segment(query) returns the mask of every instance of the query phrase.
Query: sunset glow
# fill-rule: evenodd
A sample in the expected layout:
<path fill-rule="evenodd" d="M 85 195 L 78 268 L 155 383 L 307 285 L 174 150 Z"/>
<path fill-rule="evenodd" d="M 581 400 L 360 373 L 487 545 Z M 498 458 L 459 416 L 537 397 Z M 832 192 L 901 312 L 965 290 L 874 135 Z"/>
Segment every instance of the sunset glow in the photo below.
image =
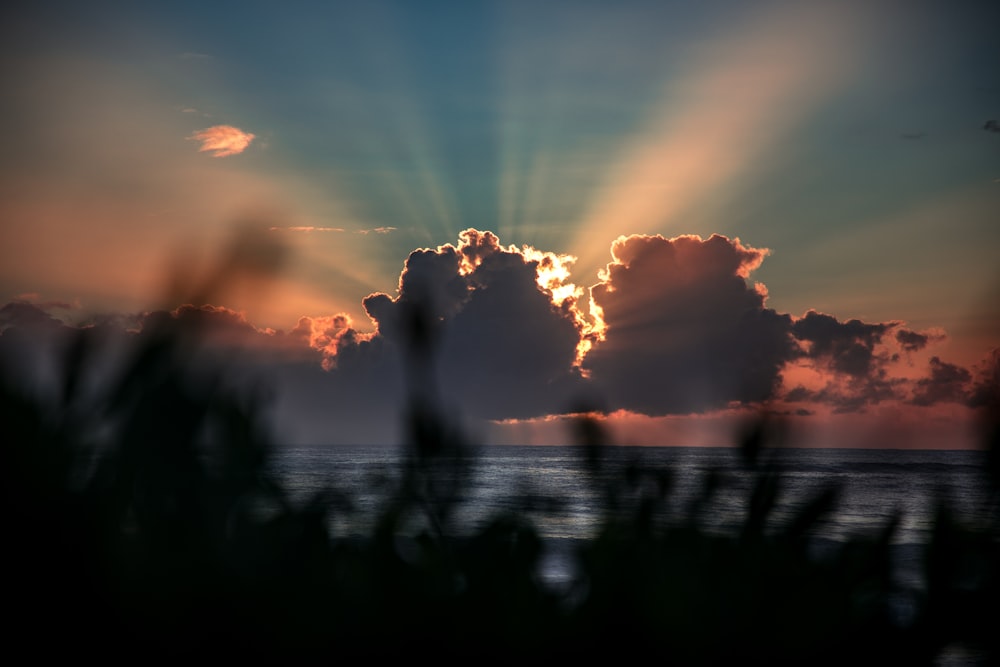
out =
<path fill-rule="evenodd" d="M 321 7 L 215 9 L 141 2 L 119 14 L 98 7 L 81 16 L 23 8 L 2 27 L 5 147 L 0 160 L 0 351 L 24 329 L 49 332 L 113 321 L 132 334 L 154 313 L 218 325 L 272 376 L 277 421 L 293 441 L 384 441 L 394 437 L 410 308 L 426 307 L 435 337 L 434 361 L 442 395 L 490 441 L 564 442 L 566 422 L 581 403 L 598 406 L 601 418 L 623 443 L 714 444 L 746 414 L 769 409 L 789 419 L 808 442 L 963 445 L 989 382 L 999 341 L 1000 137 L 998 126 L 996 8 L 979 2 L 961 12 L 936 3 L 705 3 L 685 8 L 631 1 L 615 4 L 510 2 L 428 7 L 386 0 L 361 6 L 337 2 Z"/>

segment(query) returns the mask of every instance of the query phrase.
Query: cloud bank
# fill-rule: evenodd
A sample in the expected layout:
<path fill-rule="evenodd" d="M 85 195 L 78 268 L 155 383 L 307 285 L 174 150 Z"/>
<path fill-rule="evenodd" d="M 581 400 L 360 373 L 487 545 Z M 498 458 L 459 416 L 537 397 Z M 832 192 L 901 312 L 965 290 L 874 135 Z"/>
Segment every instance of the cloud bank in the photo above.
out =
<path fill-rule="evenodd" d="M 139 336 L 155 322 L 171 321 L 197 330 L 216 357 L 218 348 L 243 349 L 239 367 L 263 372 L 275 394 L 281 432 L 293 441 L 386 442 L 397 438 L 398 414 L 408 395 L 438 401 L 468 419 L 501 425 L 548 424 L 587 405 L 636 430 L 665 424 L 680 434 L 677 417 L 697 418 L 699 424 L 744 410 L 765 408 L 806 420 L 818 415 L 861 415 L 886 408 L 930 414 L 935 406 L 977 407 L 995 396 L 1000 354 L 975 369 L 952 364 L 933 352 L 945 335 L 938 330 L 914 331 L 900 321 L 864 322 L 810 310 L 798 317 L 769 307 L 766 287 L 749 279 L 769 252 L 726 237 L 636 235 L 619 237 L 611 246 L 611 259 L 588 291 L 569 281 L 574 257 L 528 247 L 504 246 L 493 232 L 466 229 L 456 243 L 414 250 L 404 262 L 395 294 L 372 293 L 361 301 L 371 325 L 358 325 L 346 314 L 302 316 L 288 331 L 256 328 L 243 314 L 218 305 L 185 305 L 176 309 L 101 321 L 124 336 Z M 58 317 L 60 305 L 21 301 L 0 308 L 0 359 L 24 364 L 24 350 L 35 337 L 54 342 L 73 328 Z"/>

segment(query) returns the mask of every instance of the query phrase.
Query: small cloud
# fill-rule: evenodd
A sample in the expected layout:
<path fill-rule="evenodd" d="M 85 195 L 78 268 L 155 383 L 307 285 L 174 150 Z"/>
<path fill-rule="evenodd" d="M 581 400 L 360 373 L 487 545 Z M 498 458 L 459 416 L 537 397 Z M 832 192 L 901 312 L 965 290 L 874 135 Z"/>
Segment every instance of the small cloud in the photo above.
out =
<path fill-rule="evenodd" d="M 212 58 L 210 55 L 202 53 L 196 52 L 183 52 L 177 55 L 181 60 L 207 60 Z"/>
<path fill-rule="evenodd" d="M 992 132 L 996 132 L 1000 133 L 1000 121 L 994 120 L 989 120 L 984 124 L 983 129 Z"/>
<path fill-rule="evenodd" d="M 268 231 L 277 232 L 297 232 L 301 233 L 324 232 L 337 232 L 341 233 L 346 231 L 346 229 L 334 227 L 310 226 L 292 226 L 290 227 L 270 227 Z"/>
<path fill-rule="evenodd" d="M 927 134 L 923 132 L 904 132 L 899 135 L 901 139 L 912 140 L 918 140 L 924 138 Z"/>
<path fill-rule="evenodd" d="M 905 351 L 911 352 L 918 351 L 926 347 L 930 339 L 928 335 L 906 329 L 899 329 L 896 333 L 896 339 Z"/>
<path fill-rule="evenodd" d="M 388 226 L 379 227 L 368 229 L 362 229 L 355 232 L 356 234 L 367 235 L 372 233 L 379 234 L 388 234 L 398 229 L 396 227 Z"/>
<path fill-rule="evenodd" d="M 254 139 L 255 135 L 229 125 L 217 125 L 195 132 L 187 138 L 201 142 L 200 152 L 212 152 L 214 157 L 225 157 L 242 153 Z"/>

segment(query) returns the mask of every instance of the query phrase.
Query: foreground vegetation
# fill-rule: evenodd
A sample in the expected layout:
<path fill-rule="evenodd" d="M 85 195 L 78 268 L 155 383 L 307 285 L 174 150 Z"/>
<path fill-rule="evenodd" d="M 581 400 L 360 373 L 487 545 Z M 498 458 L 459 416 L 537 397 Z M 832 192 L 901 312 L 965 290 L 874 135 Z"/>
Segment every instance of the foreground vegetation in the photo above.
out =
<path fill-rule="evenodd" d="M 5 530 L 4 635 L 8 648 L 30 647 L 34 655 L 67 652 L 116 659 L 143 659 L 220 654 L 235 658 L 334 661 L 346 655 L 437 659 L 643 656 L 662 664 L 844 664 L 851 661 L 930 665 L 949 645 L 966 644 L 990 662 L 1000 661 L 1000 559 L 996 513 L 987 525 L 960 525 L 941 500 L 923 563 L 926 588 L 905 620 L 892 612 L 891 521 L 878 535 L 860 535 L 821 557 L 807 547 L 836 503 L 836 488 L 817 489 L 815 499 L 778 531 L 769 521 L 783 480 L 763 454 L 773 431 L 765 419 L 738 440 L 755 479 L 740 532 L 723 537 L 707 529 L 700 509 L 713 495 L 718 479 L 708 476 L 702 499 L 686 508 L 686 522 L 662 524 L 658 509 L 671 500 L 669 476 L 634 465 L 620 480 L 603 473 L 601 451 L 607 441 L 597 420 L 580 419 L 576 439 L 608 510 L 597 537 L 578 546 L 573 584 L 557 591 L 542 584 L 538 570 L 545 546 L 526 513 L 512 510 L 489 519 L 472 536 L 456 537 L 452 521 L 462 499 L 470 448 L 421 389 L 430 350 L 418 312 L 413 315 L 407 457 L 370 533 L 362 538 L 331 535 L 330 520 L 346 500 L 330 494 L 293 504 L 267 464 L 272 450 L 251 391 L 227 382 L 225 370 L 190 367 L 199 335 L 167 319 L 148 330 L 126 371 L 97 395 L 82 385 L 95 334 L 82 330 L 66 355 L 60 396 L 46 401 L 0 378 L 0 421 L 3 425 L 2 508 Z M 995 420 L 984 439 L 995 453 L 1000 447 Z"/>

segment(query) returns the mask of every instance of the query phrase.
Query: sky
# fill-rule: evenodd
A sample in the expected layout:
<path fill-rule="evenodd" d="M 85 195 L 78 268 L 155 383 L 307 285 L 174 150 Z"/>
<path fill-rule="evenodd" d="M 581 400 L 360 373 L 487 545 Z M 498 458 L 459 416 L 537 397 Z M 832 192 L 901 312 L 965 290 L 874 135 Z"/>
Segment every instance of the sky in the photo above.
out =
<path fill-rule="evenodd" d="M 381 443 L 398 441 L 407 391 L 431 393 L 475 440 L 500 443 L 567 443 L 569 415 L 595 409 L 621 444 L 725 444 L 745 417 L 763 409 L 786 417 L 797 445 L 970 447 L 978 411 L 997 376 L 1000 316 L 1000 5 L 994 2 L 642 2 L 147 2 L 126 2 L 13 2 L 0 11 L 0 321 L 0 357 L 43 359 L 74 328 L 100 326 L 129 342 L 157 312 L 211 323 L 221 345 L 242 350 L 237 364 L 269 387 L 277 439 L 291 443 Z M 433 316 L 436 364 L 417 388 L 405 367 L 405 321 L 418 302 Z"/>

